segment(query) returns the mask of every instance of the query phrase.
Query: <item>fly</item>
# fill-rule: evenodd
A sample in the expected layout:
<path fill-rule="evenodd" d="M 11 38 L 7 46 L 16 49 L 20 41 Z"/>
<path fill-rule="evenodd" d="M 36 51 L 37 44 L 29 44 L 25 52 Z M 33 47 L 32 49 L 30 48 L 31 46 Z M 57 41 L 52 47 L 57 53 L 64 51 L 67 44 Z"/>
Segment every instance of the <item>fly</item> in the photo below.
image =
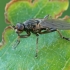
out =
<path fill-rule="evenodd" d="M 15 44 L 15 48 L 20 42 L 20 38 L 26 38 L 30 36 L 32 32 L 34 34 L 35 34 L 37 38 L 36 41 L 36 56 L 35 54 L 36 58 L 38 54 L 38 43 L 39 35 L 42 34 L 50 33 L 56 31 L 57 31 L 61 38 L 66 40 L 70 41 L 70 39 L 66 37 L 63 36 L 59 30 L 70 30 L 70 24 L 67 22 L 62 20 L 56 19 L 48 19 L 49 17 L 49 15 L 44 18 L 42 19 L 31 19 L 26 21 L 22 23 L 17 23 L 16 26 L 12 26 L 17 34 L 18 34 L 18 38 Z M 26 35 L 21 35 L 21 34 L 24 30 L 26 33 Z"/>

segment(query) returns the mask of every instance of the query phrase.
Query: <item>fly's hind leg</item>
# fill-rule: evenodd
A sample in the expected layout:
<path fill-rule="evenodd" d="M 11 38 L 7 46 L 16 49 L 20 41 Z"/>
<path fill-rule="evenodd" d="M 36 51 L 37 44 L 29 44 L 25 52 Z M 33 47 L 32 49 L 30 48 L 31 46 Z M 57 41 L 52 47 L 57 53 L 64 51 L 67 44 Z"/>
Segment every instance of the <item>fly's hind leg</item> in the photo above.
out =
<path fill-rule="evenodd" d="M 52 32 L 56 31 L 56 29 L 50 28 L 45 28 L 47 29 L 43 29 L 39 31 L 39 34 L 43 34 Z M 44 30 L 44 31 L 43 32 L 43 30 Z"/>
<path fill-rule="evenodd" d="M 57 31 L 62 39 L 64 39 L 70 41 L 70 39 L 66 37 L 63 36 L 57 28 Z"/>

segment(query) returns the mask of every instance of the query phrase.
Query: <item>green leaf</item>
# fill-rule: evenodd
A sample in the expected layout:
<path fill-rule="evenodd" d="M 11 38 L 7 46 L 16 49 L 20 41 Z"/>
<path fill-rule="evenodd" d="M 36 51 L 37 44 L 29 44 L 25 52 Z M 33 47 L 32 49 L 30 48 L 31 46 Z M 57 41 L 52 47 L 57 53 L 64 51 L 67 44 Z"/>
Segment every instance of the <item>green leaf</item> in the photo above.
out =
<path fill-rule="evenodd" d="M 3 45 L 1 45 L 0 50 L 0 70 L 69 70 L 70 64 L 70 42 L 62 39 L 60 38 L 57 32 L 50 33 L 48 34 L 44 34 L 39 36 L 38 51 L 38 56 L 39 57 L 35 58 L 36 48 L 36 36 L 32 34 L 30 37 L 21 39 L 21 40 L 20 44 L 15 48 L 17 49 L 13 49 L 13 47 L 12 47 L 14 43 L 17 39 L 17 35 L 14 30 L 13 30 L 11 26 L 8 26 L 3 33 Z M 68 6 L 68 1 L 55 1 L 41 0 L 37 0 L 31 3 L 29 0 L 15 0 L 14 2 L 14 0 L 9 3 L 8 3 L 6 7 L 5 12 L 7 15 L 7 17 L 11 24 L 14 25 L 18 22 L 24 22 L 26 20 L 34 18 L 42 18 L 47 15 L 49 14 L 53 17 L 59 16 L 63 11 L 67 10 Z M 70 37 L 69 34 L 70 36 L 70 31 L 62 31 L 62 34 L 65 36 Z M 5 16 L 6 18 L 6 15 Z"/>

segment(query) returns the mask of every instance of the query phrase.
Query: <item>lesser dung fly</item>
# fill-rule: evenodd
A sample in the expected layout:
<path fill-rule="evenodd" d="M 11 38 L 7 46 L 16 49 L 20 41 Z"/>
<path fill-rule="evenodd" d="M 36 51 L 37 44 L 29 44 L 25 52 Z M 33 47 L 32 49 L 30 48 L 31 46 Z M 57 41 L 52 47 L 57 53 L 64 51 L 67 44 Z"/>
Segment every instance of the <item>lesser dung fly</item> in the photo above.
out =
<path fill-rule="evenodd" d="M 37 38 L 36 43 L 36 55 L 35 55 L 37 58 L 38 50 L 37 47 L 38 49 L 37 43 L 38 45 L 38 40 L 39 34 L 51 33 L 52 32 L 57 31 L 61 38 L 66 40 L 70 41 L 70 39 L 63 36 L 59 30 L 70 30 L 70 23 L 67 22 L 63 20 L 55 19 L 51 19 L 53 18 L 49 19 L 48 20 L 49 16 L 44 17 L 46 18 L 40 19 L 31 19 L 26 21 L 22 23 L 17 23 L 16 26 L 12 26 L 17 34 L 18 34 L 18 38 L 14 46 L 17 46 L 20 42 L 20 38 L 26 38 L 30 36 L 32 32 L 34 34 L 35 34 Z M 27 34 L 25 35 L 21 35 L 21 34 L 24 30 Z"/>

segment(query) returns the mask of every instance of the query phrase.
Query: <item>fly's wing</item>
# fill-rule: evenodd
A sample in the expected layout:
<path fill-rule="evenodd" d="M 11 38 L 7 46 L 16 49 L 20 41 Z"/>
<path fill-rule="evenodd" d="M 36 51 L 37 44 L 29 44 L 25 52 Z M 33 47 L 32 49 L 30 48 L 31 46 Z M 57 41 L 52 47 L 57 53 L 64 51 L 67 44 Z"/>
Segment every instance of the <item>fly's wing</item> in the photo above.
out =
<path fill-rule="evenodd" d="M 63 20 L 55 19 L 49 19 L 45 20 L 42 20 L 40 24 L 42 24 L 40 25 L 46 28 L 48 28 L 46 27 L 56 29 L 63 30 L 70 30 L 70 23 L 67 22 Z"/>

